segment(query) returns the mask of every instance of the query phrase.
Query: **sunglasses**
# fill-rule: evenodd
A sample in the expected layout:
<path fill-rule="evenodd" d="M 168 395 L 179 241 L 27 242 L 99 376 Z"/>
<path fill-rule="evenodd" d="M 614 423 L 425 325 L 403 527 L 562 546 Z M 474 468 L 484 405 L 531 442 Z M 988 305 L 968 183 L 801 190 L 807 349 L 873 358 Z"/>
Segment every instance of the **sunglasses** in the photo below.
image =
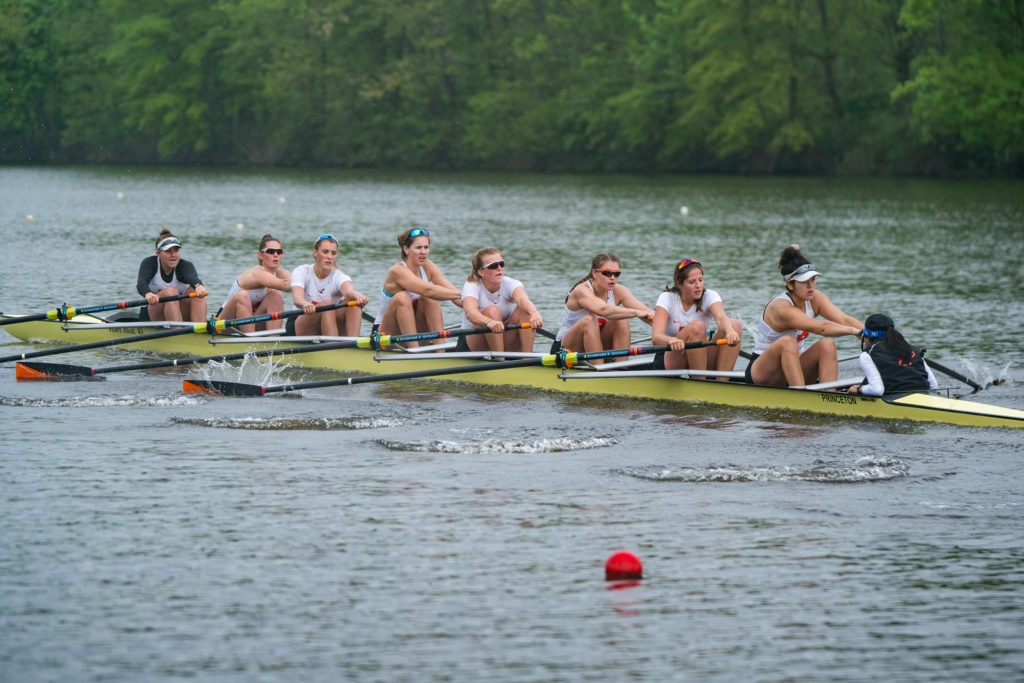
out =
<path fill-rule="evenodd" d="M 621 270 L 601 270 L 600 273 L 602 275 L 609 278 L 613 277 L 617 278 L 621 276 Z"/>
<path fill-rule="evenodd" d="M 316 242 L 318 243 L 324 239 L 328 239 L 335 242 L 338 242 L 337 238 L 331 234 L 327 233 L 329 234 L 324 234 L 317 238 Z"/>
<path fill-rule="evenodd" d="M 499 268 L 503 268 L 505 265 L 505 260 L 498 260 L 482 266 L 482 268 L 493 270 L 495 270 Z"/>
<path fill-rule="evenodd" d="M 700 266 L 699 262 L 693 259 L 685 259 L 678 265 L 677 270 L 681 270 L 692 264 L 696 264 Z"/>
<path fill-rule="evenodd" d="M 784 278 L 788 280 L 794 277 L 810 271 L 815 270 L 814 265 L 810 264 L 804 264 L 799 267 L 791 273 Z"/>
<path fill-rule="evenodd" d="M 260 250 L 260 252 L 272 255 L 281 255 L 285 252 L 283 248 L 265 248 Z"/>
<path fill-rule="evenodd" d="M 426 229 L 422 228 L 416 228 L 409 233 L 409 238 L 420 236 L 428 236 L 429 238 L 429 233 Z"/>

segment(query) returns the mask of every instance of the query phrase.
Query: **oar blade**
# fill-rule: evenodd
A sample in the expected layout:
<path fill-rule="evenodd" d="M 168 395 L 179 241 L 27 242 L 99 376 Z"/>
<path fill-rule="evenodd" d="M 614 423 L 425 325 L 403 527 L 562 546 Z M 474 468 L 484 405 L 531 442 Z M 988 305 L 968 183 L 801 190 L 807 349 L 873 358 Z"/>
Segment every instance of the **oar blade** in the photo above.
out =
<path fill-rule="evenodd" d="M 92 368 L 82 366 L 32 361 L 25 361 L 16 363 L 16 380 L 21 381 L 56 380 L 90 378 L 101 379 L 95 376 Z"/>
<path fill-rule="evenodd" d="M 266 393 L 263 386 L 240 383 L 214 380 L 197 380 L 184 380 L 183 385 L 184 392 L 198 392 L 218 396 L 241 396 L 245 397 L 262 396 Z"/>

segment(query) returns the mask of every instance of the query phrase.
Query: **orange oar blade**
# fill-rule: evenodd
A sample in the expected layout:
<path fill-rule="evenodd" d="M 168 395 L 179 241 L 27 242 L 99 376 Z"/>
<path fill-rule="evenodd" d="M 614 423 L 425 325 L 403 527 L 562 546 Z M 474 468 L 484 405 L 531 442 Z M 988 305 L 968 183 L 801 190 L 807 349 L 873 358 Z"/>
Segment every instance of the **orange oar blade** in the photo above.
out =
<path fill-rule="evenodd" d="M 183 387 L 184 392 L 199 392 L 219 396 L 262 396 L 266 393 L 263 386 L 212 380 L 184 380 Z"/>
<path fill-rule="evenodd" d="M 218 396 L 224 395 L 212 388 L 208 382 L 184 380 L 183 383 L 183 390 L 186 392 L 190 392 L 205 393 Z"/>
<path fill-rule="evenodd" d="M 77 379 L 94 377 L 93 369 L 88 367 L 72 365 L 41 362 L 31 361 L 33 362 L 20 362 L 16 364 L 16 380 L 21 381 L 46 380 Z"/>

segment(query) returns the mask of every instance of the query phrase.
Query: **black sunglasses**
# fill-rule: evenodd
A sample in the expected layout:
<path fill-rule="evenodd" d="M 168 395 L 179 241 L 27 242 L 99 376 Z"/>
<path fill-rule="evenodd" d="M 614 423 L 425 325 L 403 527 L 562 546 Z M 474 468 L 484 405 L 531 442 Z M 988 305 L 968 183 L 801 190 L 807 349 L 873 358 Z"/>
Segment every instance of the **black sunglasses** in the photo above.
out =
<path fill-rule="evenodd" d="M 262 254 L 263 253 L 274 255 L 281 255 L 285 252 L 283 248 L 265 248 L 260 250 Z"/>
<path fill-rule="evenodd" d="M 606 277 L 613 277 L 617 278 L 621 276 L 621 270 L 600 270 L 600 274 Z"/>
<path fill-rule="evenodd" d="M 505 265 L 505 260 L 499 260 L 490 263 L 483 266 L 482 267 L 486 269 L 495 270 L 499 268 L 503 268 Z"/>

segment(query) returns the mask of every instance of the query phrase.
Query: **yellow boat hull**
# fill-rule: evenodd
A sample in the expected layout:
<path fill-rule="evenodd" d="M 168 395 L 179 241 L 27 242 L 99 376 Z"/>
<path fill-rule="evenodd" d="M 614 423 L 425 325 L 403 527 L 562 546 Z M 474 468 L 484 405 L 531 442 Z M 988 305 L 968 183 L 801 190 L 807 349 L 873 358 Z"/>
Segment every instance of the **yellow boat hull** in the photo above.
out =
<path fill-rule="evenodd" d="M 666 377 L 593 377 L 594 372 L 586 370 L 559 370 L 539 366 L 467 373 L 434 379 L 502 387 L 524 387 L 549 391 L 719 405 L 743 408 L 809 412 L 831 416 L 929 422 L 981 427 L 1024 428 L 1024 411 L 968 401 L 921 394 L 913 394 L 895 399 L 867 397 L 842 393 L 749 385 L 740 383 Z M 462 366 L 488 362 L 445 357 L 441 354 L 417 355 L 389 354 L 394 360 L 380 361 L 374 352 L 360 349 L 342 349 L 282 356 L 284 361 L 293 365 L 364 375 Z M 123 345 L 119 347 L 168 354 L 207 356 L 296 345 L 294 339 L 255 340 L 250 344 L 213 344 L 209 335 L 190 334 Z M 114 329 L 102 328 L 62 330 L 64 324 L 56 321 L 34 321 L 21 324 L 8 324 L 3 328 L 16 338 L 32 342 L 85 343 L 152 332 L 155 328 L 135 327 Z M 102 322 L 90 316 L 80 316 L 69 324 Z"/>

